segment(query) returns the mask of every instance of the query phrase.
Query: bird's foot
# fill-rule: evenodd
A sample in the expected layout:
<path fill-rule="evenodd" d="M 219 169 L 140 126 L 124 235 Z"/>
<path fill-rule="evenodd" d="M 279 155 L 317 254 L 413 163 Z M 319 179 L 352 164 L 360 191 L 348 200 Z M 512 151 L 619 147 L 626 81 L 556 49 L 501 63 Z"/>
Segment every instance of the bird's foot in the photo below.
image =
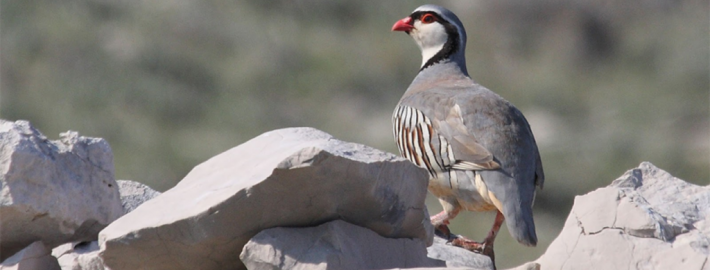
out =
<path fill-rule="evenodd" d="M 448 213 L 446 211 L 442 211 L 442 212 L 436 215 L 430 217 L 431 222 L 435 229 L 435 234 L 449 241 L 450 241 L 454 238 L 448 226 L 450 218 Z"/>
<path fill-rule="evenodd" d="M 491 258 L 493 265 L 495 265 L 495 257 L 493 247 L 493 245 L 485 242 L 480 243 L 460 236 L 450 241 L 453 246 L 457 246 L 473 252 L 485 255 Z"/>

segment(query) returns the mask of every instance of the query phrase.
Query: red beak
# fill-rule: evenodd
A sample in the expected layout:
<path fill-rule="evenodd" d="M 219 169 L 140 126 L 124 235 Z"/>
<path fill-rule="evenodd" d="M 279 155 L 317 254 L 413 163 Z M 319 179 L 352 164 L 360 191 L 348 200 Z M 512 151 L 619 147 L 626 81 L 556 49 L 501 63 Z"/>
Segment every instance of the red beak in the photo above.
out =
<path fill-rule="evenodd" d="M 403 31 L 408 33 L 414 28 L 412 24 L 411 25 L 412 20 L 410 17 L 406 17 L 398 21 L 393 25 L 392 30 L 393 31 Z"/>

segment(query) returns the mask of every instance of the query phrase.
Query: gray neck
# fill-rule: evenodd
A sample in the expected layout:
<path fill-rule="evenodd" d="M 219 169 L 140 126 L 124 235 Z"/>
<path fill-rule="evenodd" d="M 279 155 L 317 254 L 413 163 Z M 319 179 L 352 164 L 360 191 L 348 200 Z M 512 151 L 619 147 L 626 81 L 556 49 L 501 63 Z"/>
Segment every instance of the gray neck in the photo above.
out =
<path fill-rule="evenodd" d="M 425 68 L 418 73 L 413 82 L 413 84 L 418 81 L 423 82 L 421 81 L 434 80 L 445 76 L 448 77 L 469 77 L 466 66 L 465 58 L 463 53 L 457 52 L 450 57 L 430 66 Z"/>
<path fill-rule="evenodd" d="M 474 83 L 466 71 L 465 62 L 461 61 L 453 61 L 448 59 L 428 67 L 420 71 L 418 75 L 414 79 L 401 99 L 404 99 L 411 95 L 434 88 L 452 86 L 459 85 L 457 86 L 469 85 Z"/>
<path fill-rule="evenodd" d="M 455 63 L 460 70 L 463 75 L 468 76 L 469 76 L 468 73 L 466 65 L 465 54 L 464 55 L 465 50 L 465 46 L 461 48 L 450 57 L 451 62 Z"/>

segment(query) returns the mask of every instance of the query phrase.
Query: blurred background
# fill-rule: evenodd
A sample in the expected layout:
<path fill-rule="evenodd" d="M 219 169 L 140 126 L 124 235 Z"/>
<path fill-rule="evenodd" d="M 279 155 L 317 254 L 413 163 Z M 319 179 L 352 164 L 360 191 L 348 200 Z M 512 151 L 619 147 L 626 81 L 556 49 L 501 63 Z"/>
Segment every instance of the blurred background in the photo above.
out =
<path fill-rule="evenodd" d="M 162 192 L 176 184 L 197 164 L 266 131 L 284 127 L 309 126 L 323 130 L 343 140 L 357 142 L 395 153 L 390 120 L 392 110 L 418 70 L 421 58 L 418 48 L 407 34 L 390 31 L 392 25 L 423 3 L 441 4 L 458 14 L 468 31 L 467 57 L 471 78 L 513 102 L 527 117 L 537 138 L 547 177 L 544 190 L 538 194 L 535 209 L 539 246 L 531 249 L 515 243 L 504 227 L 496 244 L 498 267 L 505 268 L 536 259 L 558 234 L 576 196 L 606 185 L 643 161 L 648 161 L 680 178 L 700 185 L 710 184 L 710 37 L 709 1 L 699 0 L 579 1 L 328 1 L 324 0 L 260 1 L 119 1 L 97 0 L 41 1 L 3 0 L 0 5 L 0 117 L 10 120 L 27 119 L 52 140 L 61 132 L 74 129 L 83 135 L 106 138 L 114 152 L 116 178 L 140 181 Z M 462 213 L 452 224 L 452 231 L 477 239 L 484 238 L 493 221 L 493 214 Z M 427 202 L 432 215 L 442 209 L 432 197 Z"/>

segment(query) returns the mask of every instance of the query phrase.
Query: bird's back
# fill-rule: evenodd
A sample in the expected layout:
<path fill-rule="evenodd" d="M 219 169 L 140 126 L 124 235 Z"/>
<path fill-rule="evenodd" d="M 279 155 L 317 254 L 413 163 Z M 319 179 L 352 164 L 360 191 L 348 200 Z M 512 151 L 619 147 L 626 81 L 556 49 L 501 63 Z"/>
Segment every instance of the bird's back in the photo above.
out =
<path fill-rule="evenodd" d="M 505 216 L 511 233 L 523 244 L 533 245 L 537 242 L 532 215 L 532 205 L 535 194 L 535 187 L 543 185 L 544 175 L 539 154 L 534 137 L 527 121 L 520 111 L 507 101 L 495 93 L 475 83 L 466 77 L 460 79 L 430 80 L 415 84 L 422 89 L 410 88 L 400 101 L 398 107 L 414 108 L 433 122 L 434 136 L 439 137 L 440 133 L 447 133 L 467 134 L 471 139 L 490 152 L 494 161 L 500 165 L 496 170 L 477 170 L 486 186 L 501 203 L 503 209 L 499 209 Z M 436 123 L 452 123 L 451 110 L 458 106 L 461 122 L 465 130 L 443 131 Z M 461 159 L 468 155 L 460 149 L 452 148 L 454 158 Z M 469 191 L 460 195 L 480 196 Z M 458 136 L 444 134 L 443 137 Z M 472 184 L 475 179 L 468 179 Z M 468 174 L 459 173 L 462 177 Z"/>

